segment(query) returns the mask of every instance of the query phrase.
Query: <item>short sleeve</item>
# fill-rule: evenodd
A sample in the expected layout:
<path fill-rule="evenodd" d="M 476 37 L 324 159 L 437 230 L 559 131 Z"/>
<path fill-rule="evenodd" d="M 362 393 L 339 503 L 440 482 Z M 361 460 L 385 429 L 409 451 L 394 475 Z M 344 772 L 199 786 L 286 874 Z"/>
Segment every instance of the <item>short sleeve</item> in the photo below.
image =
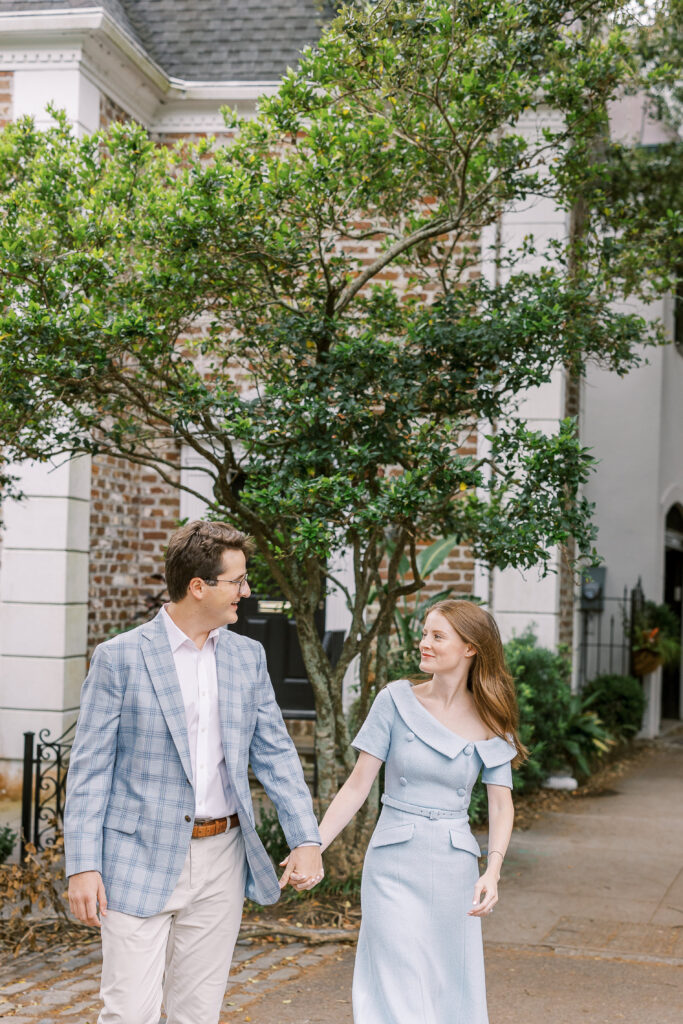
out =
<path fill-rule="evenodd" d="M 512 773 L 510 760 L 493 767 L 484 767 L 482 774 L 482 782 L 485 784 L 504 786 L 508 788 L 513 789 Z"/>
<path fill-rule="evenodd" d="M 385 761 L 388 754 L 391 738 L 391 731 L 394 718 L 394 703 L 386 688 L 376 696 L 363 725 L 352 742 L 352 746 L 361 751 L 365 751 L 373 756 Z"/>

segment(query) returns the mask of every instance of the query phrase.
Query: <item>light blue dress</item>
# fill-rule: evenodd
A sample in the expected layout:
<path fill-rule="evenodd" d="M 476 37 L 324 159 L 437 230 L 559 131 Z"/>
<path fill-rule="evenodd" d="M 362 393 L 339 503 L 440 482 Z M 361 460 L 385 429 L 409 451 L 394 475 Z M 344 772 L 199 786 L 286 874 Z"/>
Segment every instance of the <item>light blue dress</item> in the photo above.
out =
<path fill-rule="evenodd" d="M 429 713 L 413 693 L 408 680 L 398 680 L 380 692 L 352 745 L 386 762 L 383 808 L 365 858 L 361 888 L 362 919 L 353 983 L 354 1024 L 488 1024 L 482 940 L 480 919 L 466 915 L 472 907 L 474 885 L 477 880 L 479 847 L 469 828 L 467 811 L 472 789 L 483 765 L 483 782 L 512 788 L 511 761 L 517 750 L 502 738 L 471 742 L 454 734 Z"/>

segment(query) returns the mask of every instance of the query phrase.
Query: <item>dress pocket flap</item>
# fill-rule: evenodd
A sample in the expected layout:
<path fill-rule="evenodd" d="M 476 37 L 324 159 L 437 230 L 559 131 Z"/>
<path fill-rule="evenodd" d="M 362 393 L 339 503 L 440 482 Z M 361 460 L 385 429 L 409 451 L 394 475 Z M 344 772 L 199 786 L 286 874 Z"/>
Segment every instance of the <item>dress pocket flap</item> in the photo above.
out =
<path fill-rule="evenodd" d="M 479 857 L 481 852 L 478 844 L 475 838 L 469 830 L 450 829 L 450 839 L 453 847 L 467 851 Z"/>
<path fill-rule="evenodd" d="M 411 839 L 414 833 L 415 823 L 409 823 L 401 825 L 388 827 L 375 832 L 370 843 L 372 847 L 377 847 L 405 842 Z"/>
<path fill-rule="evenodd" d="M 124 810 L 117 808 L 110 808 L 105 815 L 104 823 L 104 827 L 128 834 L 134 833 L 136 829 L 140 815 L 140 810 Z"/>

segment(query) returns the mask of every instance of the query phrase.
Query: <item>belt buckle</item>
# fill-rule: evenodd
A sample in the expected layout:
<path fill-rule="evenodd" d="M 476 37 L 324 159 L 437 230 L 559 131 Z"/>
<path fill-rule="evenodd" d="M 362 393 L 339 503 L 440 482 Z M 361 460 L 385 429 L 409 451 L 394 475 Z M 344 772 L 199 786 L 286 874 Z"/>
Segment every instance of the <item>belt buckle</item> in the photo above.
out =
<path fill-rule="evenodd" d="M 430 820 L 434 820 L 438 819 L 439 815 L 439 811 L 435 809 L 430 809 L 428 815 Z"/>

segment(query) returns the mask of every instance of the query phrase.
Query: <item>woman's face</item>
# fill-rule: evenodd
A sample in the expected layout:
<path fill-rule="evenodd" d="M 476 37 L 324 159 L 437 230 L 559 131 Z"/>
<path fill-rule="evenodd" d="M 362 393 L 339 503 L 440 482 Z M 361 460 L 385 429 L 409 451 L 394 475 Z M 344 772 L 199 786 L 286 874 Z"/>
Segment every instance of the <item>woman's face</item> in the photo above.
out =
<path fill-rule="evenodd" d="M 444 615 L 437 611 L 432 611 L 427 615 L 419 648 L 421 654 L 420 671 L 439 675 L 451 672 L 470 659 L 476 652 L 470 644 L 464 641 L 451 625 Z"/>

